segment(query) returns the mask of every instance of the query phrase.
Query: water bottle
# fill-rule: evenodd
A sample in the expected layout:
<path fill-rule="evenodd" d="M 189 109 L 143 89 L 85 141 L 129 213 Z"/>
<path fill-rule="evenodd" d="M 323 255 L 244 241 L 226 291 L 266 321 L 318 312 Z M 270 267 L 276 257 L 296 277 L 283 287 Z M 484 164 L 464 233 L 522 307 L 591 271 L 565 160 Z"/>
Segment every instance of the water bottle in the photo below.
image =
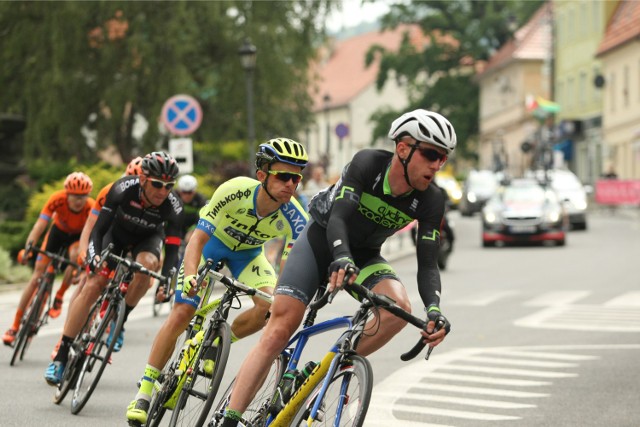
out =
<path fill-rule="evenodd" d="M 282 409 L 289 399 L 295 386 L 296 378 L 298 374 L 298 370 L 287 370 L 280 381 L 273 399 L 268 409 L 271 415 L 275 417 Z"/>
<path fill-rule="evenodd" d="M 183 355 L 179 364 L 178 369 L 180 372 L 184 372 L 189 366 L 192 360 L 195 355 L 198 348 L 203 339 L 204 335 L 204 331 L 200 331 L 191 339 L 186 340 L 183 349 Z"/>

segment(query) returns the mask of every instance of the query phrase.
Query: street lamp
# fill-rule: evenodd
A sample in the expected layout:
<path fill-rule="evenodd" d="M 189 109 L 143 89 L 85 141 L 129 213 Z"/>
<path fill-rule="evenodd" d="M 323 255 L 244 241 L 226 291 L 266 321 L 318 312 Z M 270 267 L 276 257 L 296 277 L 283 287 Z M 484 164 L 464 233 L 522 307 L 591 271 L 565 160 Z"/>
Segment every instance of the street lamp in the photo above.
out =
<path fill-rule="evenodd" d="M 254 71 L 256 66 L 257 50 L 256 46 L 252 44 L 247 37 L 238 52 L 240 56 L 242 66 L 245 71 L 246 81 L 247 107 L 248 133 L 249 165 L 248 171 L 250 175 L 255 167 L 255 149 L 254 145 L 255 137 L 254 112 L 253 97 L 253 79 Z"/>
<path fill-rule="evenodd" d="M 325 169 L 328 170 L 330 146 L 330 135 L 331 131 L 329 119 L 329 108 L 331 100 L 330 94 L 326 93 L 323 97 L 324 109 L 326 128 L 326 133 L 325 156 Z"/>

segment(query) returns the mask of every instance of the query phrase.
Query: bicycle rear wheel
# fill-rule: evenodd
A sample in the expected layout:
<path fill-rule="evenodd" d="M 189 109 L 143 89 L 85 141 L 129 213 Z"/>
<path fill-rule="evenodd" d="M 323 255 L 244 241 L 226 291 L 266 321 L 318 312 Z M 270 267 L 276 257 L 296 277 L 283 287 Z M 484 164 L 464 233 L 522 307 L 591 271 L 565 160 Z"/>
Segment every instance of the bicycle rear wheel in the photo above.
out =
<path fill-rule="evenodd" d="M 343 360 L 332 378 L 320 404 L 318 413 L 309 425 L 308 422 L 311 411 L 319 395 L 322 383 L 318 385 L 298 411 L 291 426 L 348 426 L 359 427 L 363 425 L 371 398 L 373 379 L 372 369 L 369 361 L 365 358 L 357 355 L 352 355 L 347 360 Z"/>
<path fill-rule="evenodd" d="M 205 335 L 202 345 L 195 359 L 190 366 L 191 371 L 184 383 L 170 422 L 170 426 L 192 426 L 199 427 L 205 424 L 217 393 L 227 364 L 231 343 L 231 334 L 229 325 L 225 322 L 219 322 L 213 330 L 209 329 Z M 209 359 L 214 361 L 213 371 L 210 376 L 204 372 L 205 359 Z"/>
<path fill-rule="evenodd" d="M 37 331 L 40 314 L 48 296 L 47 289 L 48 288 L 47 284 L 41 282 L 24 315 L 23 315 L 19 330 L 14 343 L 14 351 L 10 363 L 11 367 L 15 364 L 16 360 L 23 360 L 32 338 Z"/>
<path fill-rule="evenodd" d="M 284 374 L 288 361 L 281 353 L 273 362 L 263 384 L 261 385 L 252 401 L 244 412 L 242 421 L 244 425 L 255 427 L 263 427 L 269 415 L 269 407 L 274 396 L 281 378 Z M 228 404 L 235 384 L 235 379 L 234 379 L 216 406 L 209 426 L 214 427 L 220 426 L 224 415 L 224 411 Z"/>
<path fill-rule="evenodd" d="M 71 414 L 78 414 L 88 401 L 96 387 L 107 364 L 110 363 L 110 357 L 124 323 L 125 305 L 124 299 L 120 298 L 117 303 L 110 301 L 103 318 L 99 321 L 95 333 L 90 335 L 85 357 L 79 372 L 72 399 L 71 406 Z M 113 338 L 109 344 L 106 343 L 110 332 L 112 333 Z M 115 325 L 111 324 L 115 321 Z M 115 328 L 111 331 L 110 328 Z"/>

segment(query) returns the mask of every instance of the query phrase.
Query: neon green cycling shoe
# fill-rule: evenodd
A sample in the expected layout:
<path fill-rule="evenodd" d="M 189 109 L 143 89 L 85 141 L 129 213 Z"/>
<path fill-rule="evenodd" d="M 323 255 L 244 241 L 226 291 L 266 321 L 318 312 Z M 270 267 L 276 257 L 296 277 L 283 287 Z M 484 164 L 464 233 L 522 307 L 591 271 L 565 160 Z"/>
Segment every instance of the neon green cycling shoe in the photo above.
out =
<path fill-rule="evenodd" d="M 146 424 L 148 416 L 148 409 L 149 411 L 150 402 L 144 399 L 138 399 L 132 401 L 127 408 L 126 417 L 128 421 L 130 426 L 137 426 L 141 425 Z"/>
<path fill-rule="evenodd" d="M 209 359 L 205 359 L 204 361 L 203 368 L 204 373 L 206 377 L 211 378 L 213 375 L 215 364 L 214 360 Z"/>

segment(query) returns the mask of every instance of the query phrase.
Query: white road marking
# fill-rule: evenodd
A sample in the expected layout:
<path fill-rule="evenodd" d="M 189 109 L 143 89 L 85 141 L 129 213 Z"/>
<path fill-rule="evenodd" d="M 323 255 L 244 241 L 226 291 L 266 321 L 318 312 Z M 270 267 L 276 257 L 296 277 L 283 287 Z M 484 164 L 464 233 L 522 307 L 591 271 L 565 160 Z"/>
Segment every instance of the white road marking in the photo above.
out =
<path fill-rule="evenodd" d="M 567 306 L 560 305 L 544 309 L 523 318 L 513 321 L 516 326 L 546 329 L 576 330 L 591 331 L 596 324 L 599 332 L 607 331 L 616 332 L 640 332 L 640 311 L 635 308 L 609 307 L 594 305 L 571 305 Z"/>
<path fill-rule="evenodd" d="M 539 371 L 519 369 L 480 366 L 460 365 L 452 365 L 451 364 L 442 368 L 448 370 L 484 373 L 502 375 L 509 375 L 544 378 L 565 378 L 578 376 L 577 374 L 548 371 Z"/>
<path fill-rule="evenodd" d="M 434 415 L 473 420 L 486 421 L 504 421 L 521 419 L 521 417 L 515 416 L 478 412 L 455 410 L 441 408 L 412 406 L 397 404 L 394 407 L 394 411 L 404 411 L 410 413 L 413 417 L 418 414 L 423 415 Z M 403 419 L 401 423 L 405 423 Z M 395 424 L 399 425 L 400 423 Z"/>
<path fill-rule="evenodd" d="M 640 291 L 632 291 L 634 292 L 629 292 L 612 299 L 604 303 L 605 307 L 640 307 Z"/>
<path fill-rule="evenodd" d="M 506 401 L 502 401 L 451 396 L 428 393 L 418 393 L 416 390 L 407 392 L 406 397 L 410 399 L 417 399 L 427 404 L 431 402 L 440 402 L 460 404 L 473 406 L 493 408 L 512 409 L 527 408 L 536 407 L 536 405 L 523 403 L 515 403 Z M 394 397 L 390 395 L 389 397 Z"/>
<path fill-rule="evenodd" d="M 439 372 L 433 372 L 428 375 L 428 378 L 444 379 L 450 381 L 457 381 L 500 385 L 529 387 L 550 385 L 551 382 L 526 380 L 512 379 L 495 378 L 483 376 L 477 376 L 445 373 Z"/>
<path fill-rule="evenodd" d="M 512 296 L 518 293 L 515 291 L 496 291 L 494 292 L 483 292 L 482 294 L 478 294 L 467 299 L 457 300 L 453 300 L 449 303 L 452 305 L 473 306 L 487 306 L 500 300 Z"/>
<path fill-rule="evenodd" d="M 493 357 L 473 356 L 466 359 L 467 361 L 488 363 L 493 364 L 534 367 L 551 368 L 571 368 L 579 366 L 575 363 L 555 362 L 526 359 L 510 359 L 502 357 Z"/>
<path fill-rule="evenodd" d="M 416 389 L 424 390 L 425 393 L 436 390 L 469 394 L 475 394 L 519 398 L 537 398 L 550 396 L 546 393 L 541 393 L 525 392 L 513 390 L 482 387 L 461 386 L 430 382 L 427 384 L 419 386 L 411 387 L 410 391 L 415 388 Z"/>
<path fill-rule="evenodd" d="M 557 291 L 553 292 L 548 292 L 524 303 L 525 306 L 544 307 L 563 305 L 567 305 L 584 298 L 591 294 L 591 291 Z"/>

